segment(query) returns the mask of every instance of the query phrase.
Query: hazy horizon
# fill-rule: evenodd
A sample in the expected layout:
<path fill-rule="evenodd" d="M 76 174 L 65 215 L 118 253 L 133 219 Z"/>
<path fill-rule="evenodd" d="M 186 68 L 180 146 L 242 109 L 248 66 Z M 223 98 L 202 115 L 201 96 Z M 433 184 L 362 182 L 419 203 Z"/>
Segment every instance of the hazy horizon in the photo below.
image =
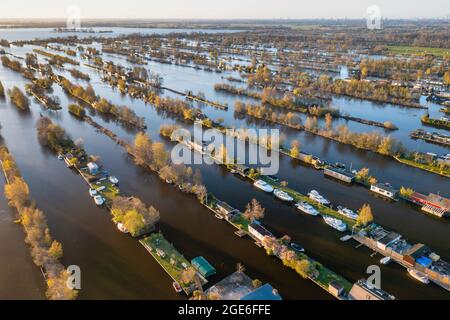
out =
<path fill-rule="evenodd" d="M 228 0 L 219 7 L 215 1 L 193 0 L 188 2 L 180 0 L 167 0 L 162 2 L 129 0 L 124 4 L 112 1 L 62 0 L 57 2 L 46 0 L 42 0 L 37 4 L 30 4 L 28 0 L 5 1 L 0 14 L 0 19 L 15 19 L 19 20 L 34 19 L 66 19 L 68 15 L 67 10 L 72 6 L 79 6 L 82 19 L 97 19 L 184 20 L 274 19 L 290 19 L 294 20 L 311 19 L 362 19 L 366 17 L 366 11 L 369 6 L 376 5 L 380 8 L 382 17 L 392 19 L 407 19 L 448 18 L 450 14 L 450 2 L 446 0 L 431 0 L 426 2 L 415 0 L 400 0 L 395 2 L 382 0 L 377 1 L 369 0 L 349 0 L 340 2 L 329 0 L 317 0 L 313 2 L 301 0 L 280 0 L 275 2 L 268 0 L 250 0 L 246 1 Z"/>

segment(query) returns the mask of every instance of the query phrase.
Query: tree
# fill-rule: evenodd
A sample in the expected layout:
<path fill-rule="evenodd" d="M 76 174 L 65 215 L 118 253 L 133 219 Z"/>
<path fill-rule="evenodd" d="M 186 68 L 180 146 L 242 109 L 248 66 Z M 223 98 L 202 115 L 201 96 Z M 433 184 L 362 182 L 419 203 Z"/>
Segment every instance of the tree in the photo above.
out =
<path fill-rule="evenodd" d="M 47 298 L 51 300 L 73 300 L 78 296 L 78 291 L 72 289 L 67 286 L 67 282 L 69 279 L 70 274 L 67 271 L 63 270 L 56 277 L 52 277 L 47 280 L 48 290 L 47 288 L 46 294 Z"/>
<path fill-rule="evenodd" d="M 236 264 L 236 272 L 240 273 L 244 273 L 246 270 L 245 266 L 241 263 L 240 262 Z"/>
<path fill-rule="evenodd" d="M 372 222 L 374 219 L 371 208 L 369 204 L 364 204 L 362 208 L 359 211 L 359 215 L 357 219 L 357 224 L 361 226 L 365 226 Z"/>
<path fill-rule="evenodd" d="M 400 189 L 400 195 L 405 198 L 410 198 L 413 193 L 415 192 L 414 190 L 410 188 L 406 188 L 402 186 Z"/>
<path fill-rule="evenodd" d="M 29 188 L 26 182 L 21 178 L 15 178 L 14 180 L 5 186 L 5 195 L 8 200 L 8 204 L 13 207 L 15 207 L 19 211 L 28 203 L 29 199 Z"/>
<path fill-rule="evenodd" d="M 296 263 L 295 268 L 296 272 L 301 275 L 304 279 L 308 278 L 311 272 L 311 264 L 308 260 L 304 259 Z"/>
<path fill-rule="evenodd" d="M 1 81 L 0 82 L 0 98 L 4 98 L 5 97 L 5 93 L 3 85 Z"/>
<path fill-rule="evenodd" d="M 167 164 L 169 157 L 168 153 L 166 151 L 163 143 L 157 142 L 158 143 L 153 143 L 152 147 L 153 161 L 153 166 L 157 169 L 155 170 L 159 170 L 162 168 Z"/>
<path fill-rule="evenodd" d="M 392 140 L 390 136 L 386 136 L 388 137 L 383 137 L 378 148 L 378 153 L 385 155 L 391 155 L 392 151 Z"/>
<path fill-rule="evenodd" d="M 22 110 L 28 110 L 29 108 L 29 100 L 22 92 L 18 87 L 14 87 L 10 90 L 8 90 L 8 94 L 10 97 L 12 103 L 18 108 Z"/>
<path fill-rule="evenodd" d="M 333 127 L 332 123 L 333 119 L 333 116 L 329 113 L 327 113 L 325 117 L 326 122 L 326 126 L 327 130 L 331 131 Z"/>
<path fill-rule="evenodd" d="M 53 257 L 54 259 L 58 259 L 62 258 L 63 254 L 63 251 L 62 244 L 55 240 L 54 240 L 51 245 L 48 251 L 49 256 Z"/>
<path fill-rule="evenodd" d="M 291 148 L 290 153 L 291 157 L 295 158 L 299 158 L 298 157 L 300 153 L 300 142 L 297 140 L 293 140 L 291 144 Z"/>
<path fill-rule="evenodd" d="M 140 132 L 136 135 L 134 143 L 133 154 L 135 157 L 135 162 L 139 165 L 149 165 L 152 163 L 153 159 L 152 145 L 152 141 L 146 133 Z"/>
<path fill-rule="evenodd" d="M 262 286 L 262 282 L 258 279 L 254 279 L 252 282 L 252 284 L 254 288 L 258 288 Z"/>
<path fill-rule="evenodd" d="M 198 275 L 193 267 L 189 267 L 182 272 L 181 277 L 181 281 L 186 285 L 188 285 L 194 282 L 195 278 Z"/>
<path fill-rule="evenodd" d="M 251 203 L 247 204 L 246 209 L 246 210 L 243 214 L 243 216 L 247 219 L 251 220 L 252 222 L 263 218 L 265 214 L 265 210 L 261 205 L 256 199 L 252 199 Z"/>

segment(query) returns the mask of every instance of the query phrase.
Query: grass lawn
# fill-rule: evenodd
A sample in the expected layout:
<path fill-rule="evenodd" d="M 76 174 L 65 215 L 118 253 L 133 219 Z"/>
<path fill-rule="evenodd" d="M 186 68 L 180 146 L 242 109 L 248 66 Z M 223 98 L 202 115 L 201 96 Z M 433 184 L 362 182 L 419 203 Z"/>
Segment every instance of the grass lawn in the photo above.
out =
<path fill-rule="evenodd" d="M 184 269 L 183 264 L 188 268 L 192 267 L 189 261 L 170 244 L 164 237 L 161 233 L 155 233 L 150 236 L 140 241 L 149 251 L 151 254 L 170 276 L 182 286 L 183 290 L 187 293 L 191 293 L 191 283 L 187 284 L 183 283 L 181 279 Z"/>
<path fill-rule="evenodd" d="M 328 289 L 328 286 L 330 282 L 335 281 L 344 287 L 346 292 L 350 292 L 352 285 L 349 281 L 337 274 L 325 267 L 320 264 L 317 265 L 317 270 L 319 271 L 319 275 L 315 280 L 324 286 Z"/>
<path fill-rule="evenodd" d="M 238 215 L 240 216 L 236 216 L 233 220 L 232 223 L 237 226 L 241 227 L 242 230 L 248 231 L 248 227 L 251 223 L 250 220 L 246 219 L 241 215 Z"/>
<path fill-rule="evenodd" d="M 437 48 L 425 47 L 405 46 L 388 46 L 389 51 L 400 54 L 422 55 L 429 54 L 442 57 L 446 55 L 450 55 L 450 49 L 448 48 Z"/>
<path fill-rule="evenodd" d="M 450 177 L 450 169 L 442 170 L 438 167 L 430 165 L 418 163 L 413 160 L 404 158 L 396 158 L 399 162 L 418 168 L 424 170 L 448 177 Z"/>

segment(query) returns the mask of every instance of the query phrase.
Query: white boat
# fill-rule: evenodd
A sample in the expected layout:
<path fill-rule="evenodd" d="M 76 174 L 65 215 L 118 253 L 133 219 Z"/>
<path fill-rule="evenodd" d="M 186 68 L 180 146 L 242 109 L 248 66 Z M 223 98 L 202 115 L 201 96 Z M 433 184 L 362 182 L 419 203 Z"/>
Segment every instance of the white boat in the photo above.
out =
<path fill-rule="evenodd" d="M 117 226 L 118 230 L 123 233 L 129 233 L 128 229 L 127 229 L 123 223 L 118 223 Z"/>
<path fill-rule="evenodd" d="M 264 181 L 262 180 L 257 180 L 254 184 L 254 186 L 263 191 L 268 193 L 272 193 L 274 190 L 274 188 L 270 185 Z"/>
<path fill-rule="evenodd" d="M 120 182 L 119 181 L 115 176 L 111 176 L 110 175 L 109 180 L 112 184 L 116 185 Z"/>
<path fill-rule="evenodd" d="M 391 258 L 389 257 L 385 257 L 381 259 L 380 262 L 381 264 L 386 265 L 391 261 Z"/>
<path fill-rule="evenodd" d="M 101 206 L 104 204 L 105 200 L 102 196 L 99 195 L 94 197 L 94 201 L 96 205 Z"/>
<path fill-rule="evenodd" d="M 89 191 L 90 196 L 93 197 L 97 196 L 98 193 L 97 190 L 96 190 L 92 188 L 90 188 Z"/>
<path fill-rule="evenodd" d="M 323 216 L 324 221 L 330 226 L 335 229 L 341 232 L 343 232 L 347 230 L 347 226 L 345 223 L 338 219 L 328 216 Z"/>
<path fill-rule="evenodd" d="M 417 271 L 413 269 L 408 269 L 408 273 L 414 278 L 419 281 L 425 284 L 429 284 L 429 279 L 427 275 L 421 272 Z"/>
<path fill-rule="evenodd" d="M 305 202 L 300 202 L 296 204 L 297 209 L 305 213 L 310 215 L 315 216 L 319 215 L 319 212 L 312 206 L 309 203 Z"/>
<path fill-rule="evenodd" d="M 291 202 L 295 199 L 289 195 L 289 194 L 281 190 L 277 189 L 275 189 L 274 192 L 275 197 L 276 197 L 281 200 L 288 202 Z"/>
<path fill-rule="evenodd" d="M 57 160 L 63 160 L 63 155 L 59 154 L 57 158 L 59 159 Z"/>
<path fill-rule="evenodd" d="M 338 206 L 338 213 L 348 218 L 353 220 L 357 220 L 359 215 L 350 209 L 344 207 Z"/>
<path fill-rule="evenodd" d="M 316 190 L 312 190 L 308 195 L 310 199 L 322 205 L 326 206 L 330 204 L 330 201 L 325 198 L 319 194 Z"/>
<path fill-rule="evenodd" d="M 172 283 L 174 289 L 177 293 L 181 293 L 183 290 L 179 283 L 175 281 L 174 280 L 173 285 Z"/>

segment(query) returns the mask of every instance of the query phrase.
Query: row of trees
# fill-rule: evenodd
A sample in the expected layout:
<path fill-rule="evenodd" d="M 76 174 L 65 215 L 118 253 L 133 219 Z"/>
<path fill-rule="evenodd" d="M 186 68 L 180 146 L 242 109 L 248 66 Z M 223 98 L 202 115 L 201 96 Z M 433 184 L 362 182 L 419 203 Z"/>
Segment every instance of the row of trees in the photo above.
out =
<path fill-rule="evenodd" d="M 102 113 L 109 114 L 115 117 L 120 121 L 141 128 L 145 128 L 145 119 L 136 115 L 134 111 L 128 107 L 124 106 L 118 106 L 114 104 L 103 98 L 97 97 L 95 92 L 92 86 L 88 85 L 86 89 L 81 86 L 74 85 L 68 79 L 63 79 L 61 82 L 63 89 L 73 96 L 87 103 L 97 110 Z"/>
<path fill-rule="evenodd" d="M 38 121 L 36 127 L 37 129 L 38 139 L 40 143 L 55 152 L 60 152 L 66 149 L 74 146 L 73 142 L 67 134 L 64 129 L 59 126 L 55 124 L 47 117 L 41 117 Z"/>
<path fill-rule="evenodd" d="M 133 146 L 129 146 L 128 152 L 134 156 L 136 164 L 149 167 L 153 171 L 158 173 L 161 179 L 174 184 L 178 186 L 182 191 L 195 194 L 200 201 L 204 202 L 207 192 L 206 188 L 202 183 L 202 179 L 200 171 L 197 168 L 195 171 L 190 167 L 183 164 L 173 164 L 170 160 L 169 154 L 165 149 L 164 144 L 159 142 L 153 142 L 147 134 L 143 133 L 137 133 Z"/>
<path fill-rule="evenodd" d="M 301 128 L 301 118 L 297 115 L 291 112 L 285 113 L 287 114 L 274 112 L 271 108 L 261 105 L 262 106 L 249 104 L 245 105 L 241 102 L 237 101 L 234 107 L 236 113 L 244 114 L 261 119 L 273 122 L 278 123 L 291 127 L 299 129 Z"/>
<path fill-rule="evenodd" d="M 45 50 L 37 49 L 33 49 L 33 53 L 34 52 L 47 57 L 50 58 L 49 62 L 51 63 L 49 64 L 61 65 L 66 64 L 64 63 L 75 65 L 79 65 L 79 64 L 76 60 L 63 56 L 44 51 Z"/>
<path fill-rule="evenodd" d="M 23 110 L 28 110 L 29 108 L 30 102 L 29 100 L 21 90 L 17 87 L 13 87 L 13 88 L 8 90 L 8 94 L 11 100 L 11 101 L 18 109 Z"/>
<path fill-rule="evenodd" d="M 5 92 L 4 87 L 1 81 L 0 82 L 0 98 L 4 98 L 5 96 Z"/>
<path fill-rule="evenodd" d="M 44 213 L 35 206 L 30 197 L 28 185 L 21 176 L 19 171 L 13 158 L 4 146 L 0 150 L 0 159 L 3 164 L 3 168 L 8 178 L 9 183 L 5 187 L 5 195 L 10 206 L 16 209 L 20 217 L 20 222 L 24 228 L 26 237 L 25 241 L 29 246 L 34 263 L 45 271 L 47 282 L 47 289 L 46 294 L 49 299 L 54 300 L 71 300 L 76 298 L 78 292 L 68 287 L 68 279 L 69 275 L 60 261 L 63 255 L 62 245 L 57 241 L 52 239 Z"/>
<path fill-rule="evenodd" d="M 81 79 L 86 81 L 90 81 L 90 77 L 89 75 L 84 73 L 80 71 L 75 68 L 73 68 L 69 70 L 69 71 L 72 76 L 77 79 Z"/>

